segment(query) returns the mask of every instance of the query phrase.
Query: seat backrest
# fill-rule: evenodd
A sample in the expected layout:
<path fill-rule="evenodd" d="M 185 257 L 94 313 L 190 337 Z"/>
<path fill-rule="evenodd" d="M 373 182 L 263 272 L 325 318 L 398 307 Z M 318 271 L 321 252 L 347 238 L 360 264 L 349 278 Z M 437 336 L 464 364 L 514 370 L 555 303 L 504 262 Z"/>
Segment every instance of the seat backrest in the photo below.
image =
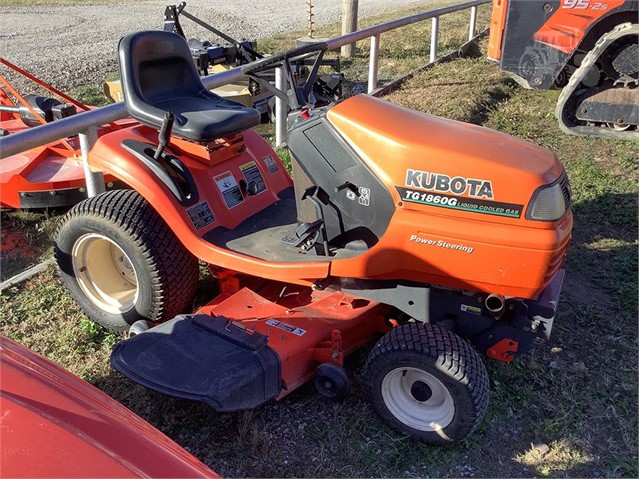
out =
<path fill-rule="evenodd" d="M 168 98 L 191 97 L 200 96 L 205 89 L 196 70 L 189 48 L 185 40 L 177 34 L 164 31 L 155 30 L 137 32 L 126 36 L 120 40 L 118 51 L 122 88 L 127 108 L 132 117 L 158 128 L 157 120 L 162 118 L 152 106 L 157 103 Z"/>

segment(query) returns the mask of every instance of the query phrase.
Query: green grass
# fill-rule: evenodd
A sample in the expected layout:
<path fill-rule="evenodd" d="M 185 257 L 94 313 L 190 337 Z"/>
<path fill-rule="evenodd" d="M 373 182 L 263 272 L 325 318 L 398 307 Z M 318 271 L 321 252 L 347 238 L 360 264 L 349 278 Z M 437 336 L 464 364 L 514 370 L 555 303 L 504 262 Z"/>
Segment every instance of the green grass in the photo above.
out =
<path fill-rule="evenodd" d="M 567 169 L 573 189 L 574 239 L 566 263 L 567 274 L 551 339 L 513 364 L 486 361 L 491 381 L 491 406 L 483 423 L 471 438 L 454 448 L 429 448 L 393 433 L 377 419 L 365 399 L 361 371 L 366 358 L 367 347 L 347 358 L 346 368 L 352 383 L 348 400 L 338 404 L 321 398 L 307 384 L 280 402 L 271 402 L 248 413 L 218 414 L 201 404 L 169 398 L 130 383 L 108 367 L 108 355 L 117 337 L 96 327 L 79 311 L 51 270 L 0 295 L 1 332 L 44 354 L 93 383 L 155 425 L 223 475 L 269 477 L 442 477 L 637 477 L 637 248 L 637 211 L 639 142 L 620 142 L 562 135 L 553 114 L 558 92 L 523 90 L 481 57 L 439 65 L 416 76 L 387 99 L 422 111 L 487 126 L 553 148 Z M 424 62 L 428 27 L 404 30 L 397 38 L 382 34 L 384 79 L 405 72 Z M 2 224 L 27 231 L 29 244 L 50 255 L 50 235 L 57 216 L 2 212 Z M 354 83 L 366 79 L 365 56 L 368 49 L 363 44 L 354 60 L 346 62 L 346 71 Z M 195 306 L 208 300 L 216 284 L 204 268 Z M 285 48 L 299 33 L 259 43 L 275 50 Z M 272 141 L 272 129 L 264 124 L 259 131 Z M 3 271 L 17 262 L 3 256 Z M 337 30 L 326 27 L 326 36 Z"/>

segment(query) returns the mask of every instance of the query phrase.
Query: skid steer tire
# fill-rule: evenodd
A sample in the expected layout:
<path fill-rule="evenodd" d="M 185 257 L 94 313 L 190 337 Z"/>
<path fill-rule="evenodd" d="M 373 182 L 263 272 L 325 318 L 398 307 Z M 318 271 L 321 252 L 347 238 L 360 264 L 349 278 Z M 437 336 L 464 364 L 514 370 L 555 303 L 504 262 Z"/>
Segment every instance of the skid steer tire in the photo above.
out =
<path fill-rule="evenodd" d="M 449 330 L 430 324 L 412 323 L 394 329 L 383 337 L 374 347 L 367 361 L 364 378 L 367 395 L 373 407 L 383 420 L 399 433 L 408 435 L 424 443 L 436 445 L 449 445 L 462 441 L 475 430 L 482 420 L 488 407 L 489 391 L 489 380 L 483 361 L 470 345 Z"/>
<path fill-rule="evenodd" d="M 179 241 L 165 222 L 143 197 L 133 190 L 118 190 L 101 194 L 83 201 L 70 210 L 62 219 L 56 230 L 55 255 L 62 279 L 72 296 L 90 319 L 113 331 L 125 331 L 138 320 L 158 322 L 170 319 L 184 310 L 194 297 L 199 275 L 198 261 Z"/>

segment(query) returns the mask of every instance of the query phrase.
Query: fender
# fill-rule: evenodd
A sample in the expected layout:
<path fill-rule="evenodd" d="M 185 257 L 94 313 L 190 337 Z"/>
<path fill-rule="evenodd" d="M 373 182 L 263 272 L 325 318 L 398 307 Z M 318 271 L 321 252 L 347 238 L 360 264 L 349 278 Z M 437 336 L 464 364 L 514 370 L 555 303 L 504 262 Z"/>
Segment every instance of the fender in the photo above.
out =
<path fill-rule="evenodd" d="M 219 169 L 228 170 L 228 164 L 220 165 L 211 162 L 207 163 L 184 154 L 176 154 L 189 169 L 198 188 L 200 199 L 196 206 L 206 203 L 215 221 L 198 229 L 189 216 L 189 209 L 194 206 L 183 206 L 171 191 L 149 167 L 132 153 L 121 147 L 122 141 L 133 138 L 153 145 L 155 132 L 150 128 L 135 126 L 107 134 L 99 138 L 91 151 L 89 161 L 92 168 L 114 176 L 142 195 L 166 222 L 174 233 L 191 253 L 202 261 L 232 270 L 251 271 L 254 275 L 278 281 L 284 281 L 305 285 L 311 284 L 313 280 L 324 278 L 329 275 L 330 262 L 326 261 L 291 263 L 275 263 L 240 254 L 214 245 L 204 239 L 204 235 L 219 226 L 233 229 L 247 217 L 259 212 L 259 208 L 253 208 L 247 216 L 231 215 L 226 207 L 216 194 L 216 188 L 213 179 Z M 274 181 L 276 186 L 261 196 L 269 194 L 272 202 L 277 201 L 277 193 L 290 185 L 290 181 L 282 166 L 282 178 Z M 251 159 L 250 146 L 257 141 L 257 133 L 245 132 L 245 138 L 248 148 L 239 148 L 247 157 L 243 160 L 238 157 L 239 162 Z M 263 206 L 268 197 L 258 202 Z"/>

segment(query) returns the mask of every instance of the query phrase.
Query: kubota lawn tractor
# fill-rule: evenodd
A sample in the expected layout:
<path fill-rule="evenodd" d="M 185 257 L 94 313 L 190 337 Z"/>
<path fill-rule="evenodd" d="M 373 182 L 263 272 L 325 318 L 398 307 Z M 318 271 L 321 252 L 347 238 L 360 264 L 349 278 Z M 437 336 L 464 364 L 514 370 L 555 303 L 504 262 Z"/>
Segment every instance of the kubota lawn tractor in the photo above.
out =
<path fill-rule="evenodd" d="M 530 350 L 535 340 L 550 335 L 563 275 L 562 266 L 571 236 L 570 192 L 565 172 L 553 152 L 484 128 L 425 115 L 367 95 L 358 95 L 327 107 L 307 109 L 310 80 L 298 87 L 289 64 L 313 53 L 320 62 L 327 45 L 322 43 L 298 48 L 242 66 L 250 77 L 278 65 L 288 70 L 291 94 L 276 93 L 290 105 L 288 144 L 292 159 L 292 178 L 270 145 L 251 130 L 261 120 L 258 111 L 212 94 L 202 85 L 185 39 L 171 32 L 149 31 L 128 35 L 119 44 L 120 69 L 126 108 L 140 124 L 101 135 L 90 154 L 92 166 L 119 178 L 132 189 L 104 193 L 77 204 L 62 220 L 57 231 L 56 256 L 65 285 L 91 318 L 107 328 L 133 333 L 115 347 L 111 360 L 113 367 L 135 381 L 166 394 L 203 401 L 220 411 L 235 411 L 282 398 L 313 377 L 321 395 L 343 397 L 349 385 L 343 364 L 346 355 L 380 336 L 368 359 L 364 376 L 365 388 L 375 410 L 393 428 L 427 443 L 446 444 L 462 440 L 478 426 L 488 406 L 489 380 L 478 352 L 505 362 Z M 191 307 L 198 280 L 198 260 L 207 263 L 219 282 L 220 294 L 192 314 L 180 314 Z"/>

